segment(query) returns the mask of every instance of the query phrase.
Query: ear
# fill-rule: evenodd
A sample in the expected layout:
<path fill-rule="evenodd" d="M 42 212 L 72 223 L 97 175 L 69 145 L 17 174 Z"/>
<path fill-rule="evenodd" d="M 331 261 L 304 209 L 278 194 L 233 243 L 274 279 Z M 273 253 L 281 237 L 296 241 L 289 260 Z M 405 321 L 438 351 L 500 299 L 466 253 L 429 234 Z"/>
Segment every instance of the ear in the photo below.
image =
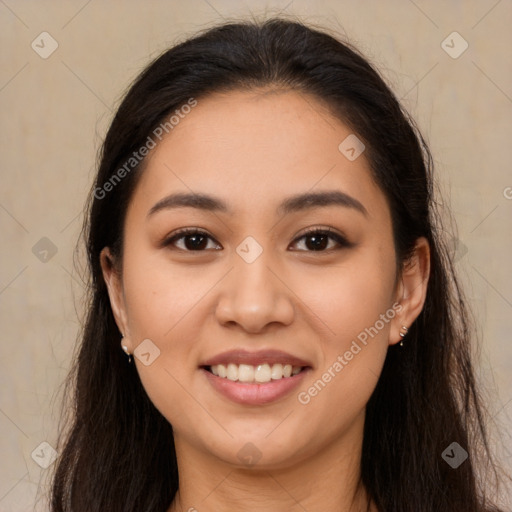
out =
<path fill-rule="evenodd" d="M 103 277 L 107 286 L 111 306 L 114 317 L 119 330 L 124 337 L 123 344 L 128 346 L 129 351 L 131 351 L 125 301 L 121 275 L 109 248 L 105 247 L 100 254 L 100 264 L 102 269 Z"/>
<path fill-rule="evenodd" d="M 404 264 L 401 275 L 396 294 L 396 301 L 400 304 L 401 308 L 393 320 L 390 335 L 389 344 L 394 345 L 402 340 L 400 332 L 404 333 L 403 326 L 409 328 L 419 315 L 423 308 L 427 293 L 427 286 L 430 274 L 430 247 L 426 238 L 421 237 L 417 239 L 414 250 L 411 256 Z"/>

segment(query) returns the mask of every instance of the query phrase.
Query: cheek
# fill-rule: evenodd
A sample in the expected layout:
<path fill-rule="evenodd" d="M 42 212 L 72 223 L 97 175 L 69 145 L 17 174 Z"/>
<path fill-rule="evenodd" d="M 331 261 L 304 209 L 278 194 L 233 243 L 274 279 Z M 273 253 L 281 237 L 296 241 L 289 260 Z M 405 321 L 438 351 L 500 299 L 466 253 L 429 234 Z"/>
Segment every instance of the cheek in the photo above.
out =
<path fill-rule="evenodd" d="M 124 263 L 124 273 L 123 278 L 128 316 L 132 333 L 139 340 L 152 337 L 162 341 L 173 333 L 180 323 L 207 292 L 211 285 L 208 274 L 200 273 L 197 267 L 177 266 L 166 260 L 159 251 L 149 251 L 142 248 L 127 252 Z"/>
<path fill-rule="evenodd" d="M 327 321 L 335 333 L 319 339 L 318 345 L 322 352 L 321 363 L 317 369 L 298 391 L 297 400 L 307 418 L 319 418 L 319 423 L 324 424 L 325 435 L 335 437 L 342 431 L 349 429 L 352 423 L 364 410 L 377 384 L 387 354 L 390 323 L 395 314 L 395 310 L 384 298 L 386 294 L 372 287 L 352 286 L 347 282 L 346 294 L 338 295 L 338 301 Z M 326 424 L 325 418 L 332 418 Z"/>
<path fill-rule="evenodd" d="M 394 253 L 390 248 L 384 251 L 375 246 L 375 249 L 363 248 L 342 264 L 334 266 L 327 274 L 324 269 L 317 273 L 303 273 L 297 282 L 295 290 L 299 289 L 304 301 L 328 328 L 329 337 L 340 341 L 334 344 L 338 350 L 344 347 L 347 341 L 355 338 L 378 321 L 378 330 L 386 334 L 389 328 L 389 322 L 379 322 L 380 315 L 384 314 L 391 308 L 393 303 L 395 274 Z M 394 315 L 392 310 L 388 316 Z"/>

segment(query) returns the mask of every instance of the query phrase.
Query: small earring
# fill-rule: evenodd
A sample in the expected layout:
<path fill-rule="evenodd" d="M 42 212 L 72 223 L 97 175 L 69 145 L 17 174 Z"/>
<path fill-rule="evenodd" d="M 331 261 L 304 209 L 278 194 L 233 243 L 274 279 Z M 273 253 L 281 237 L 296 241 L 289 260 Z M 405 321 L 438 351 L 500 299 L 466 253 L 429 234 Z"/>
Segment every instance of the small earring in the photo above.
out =
<path fill-rule="evenodd" d="M 128 352 L 128 347 L 126 345 L 122 345 L 122 348 L 124 352 L 128 355 L 128 362 L 131 363 L 131 355 L 129 351 Z M 124 336 L 123 337 L 124 339 Z"/>
<path fill-rule="evenodd" d="M 403 347 L 403 339 L 406 335 L 408 331 L 408 328 L 406 326 L 402 326 L 402 328 L 405 332 L 402 333 L 402 332 L 399 333 L 402 339 L 400 342 L 400 346 Z"/>

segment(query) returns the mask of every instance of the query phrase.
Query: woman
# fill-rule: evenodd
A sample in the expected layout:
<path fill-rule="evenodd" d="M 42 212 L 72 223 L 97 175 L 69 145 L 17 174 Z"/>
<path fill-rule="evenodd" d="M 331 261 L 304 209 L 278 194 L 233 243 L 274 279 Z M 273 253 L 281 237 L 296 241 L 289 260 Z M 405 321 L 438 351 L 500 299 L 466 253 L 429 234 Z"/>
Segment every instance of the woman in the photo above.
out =
<path fill-rule="evenodd" d="M 86 222 L 91 301 L 71 384 L 75 392 L 70 428 L 63 440 L 53 484 L 52 511 L 279 511 L 497 511 L 486 499 L 477 474 L 490 459 L 483 416 L 472 370 L 469 321 L 448 253 L 443 245 L 433 195 L 432 161 L 425 142 L 382 79 L 357 51 L 323 32 L 296 22 L 272 19 L 262 23 L 230 23 L 209 30 L 165 52 L 140 75 L 123 100 L 106 136 Z"/>

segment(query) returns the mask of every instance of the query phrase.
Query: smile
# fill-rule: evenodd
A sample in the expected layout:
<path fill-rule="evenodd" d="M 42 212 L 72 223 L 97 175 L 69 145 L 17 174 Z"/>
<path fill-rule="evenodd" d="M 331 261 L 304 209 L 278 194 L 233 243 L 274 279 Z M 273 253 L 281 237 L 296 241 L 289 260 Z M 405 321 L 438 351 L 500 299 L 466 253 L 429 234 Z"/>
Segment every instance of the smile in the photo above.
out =
<path fill-rule="evenodd" d="M 291 394 L 293 390 L 300 386 L 304 378 L 312 369 L 311 367 L 295 367 L 296 372 L 294 375 L 291 365 L 278 365 L 262 364 L 257 367 L 269 367 L 262 370 L 249 365 L 234 365 L 231 367 L 228 363 L 227 367 L 224 365 L 217 365 L 216 371 L 218 371 L 218 366 L 223 366 L 226 372 L 226 377 L 222 377 L 214 374 L 210 367 L 201 367 L 200 370 L 205 377 L 207 382 L 221 396 L 228 399 L 233 402 L 245 405 L 263 405 L 272 403 Z M 250 367 L 247 371 L 246 378 L 251 377 L 250 381 L 233 380 L 227 377 L 229 371 L 233 372 L 240 371 L 240 366 L 242 367 L 242 376 L 244 379 L 245 366 Z M 254 374 L 258 375 L 261 370 L 265 373 L 261 377 L 267 378 L 270 371 L 270 379 L 264 382 L 258 382 L 250 375 L 251 370 Z M 276 365 L 276 376 L 278 369 L 283 375 L 277 379 L 272 379 L 272 371 Z M 286 367 L 286 374 L 292 372 L 288 377 L 284 373 Z M 282 366 L 282 370 L 278 367 Z"/>
<path fill-rule="evenodd" d="M 267 383 L 272 381 L 290 377 L 299 374 L 304 367 L 287 364 L 284 365 L 279 363 L 271 364 L 260 364 L 255 366 L 247 364 L 238 364 L 230 363 L 226 365 L 220 364 L 211 366 L 207 368 L 212 374 L 229 380 L 234 382 L 249 383 Z"/>

